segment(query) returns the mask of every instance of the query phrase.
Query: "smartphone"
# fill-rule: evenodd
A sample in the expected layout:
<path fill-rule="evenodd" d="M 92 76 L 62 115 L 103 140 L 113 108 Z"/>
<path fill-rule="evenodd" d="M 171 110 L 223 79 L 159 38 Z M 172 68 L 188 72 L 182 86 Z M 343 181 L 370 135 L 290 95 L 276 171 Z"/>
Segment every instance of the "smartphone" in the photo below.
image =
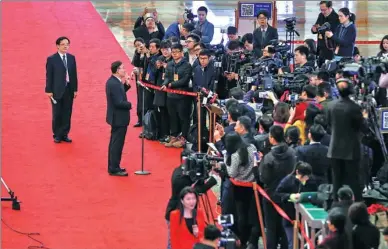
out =
<path fill-rule="evenodd" d="M 258 152 L 254 152 L 254 155 L 257 162 L 261 161 L 260 160 L 260 156 Z"/>

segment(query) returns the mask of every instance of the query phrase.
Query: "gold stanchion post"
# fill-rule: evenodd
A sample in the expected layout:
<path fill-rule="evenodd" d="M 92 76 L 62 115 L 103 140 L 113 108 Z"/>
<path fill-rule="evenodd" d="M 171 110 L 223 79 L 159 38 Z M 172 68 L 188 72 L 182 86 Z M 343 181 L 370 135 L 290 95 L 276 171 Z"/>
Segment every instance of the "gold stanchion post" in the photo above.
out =
<path fill-rule="evenodd" d="M 201 152 L 201 102 L 200 93 L 198 93 L 197 96 L 197 113 L 198 121 L 197 119 L 198 125 L 197 124 L 198 131 L 198 152 Z"/>
<path fill-rule="evenodd" d="M 264 247 L 264 249 L 267 249 L 267 243 L 265 231 L 264 223 L 263 219 L 262 210 L 261 208 L 259 196 L 257 190 L 257 183 L 255 182 L 253 182 L 253 189 L 255 197 L 256 205 L 256 206 L 258 213 L 259 220 L 262 236 L 263 243 Z"/>

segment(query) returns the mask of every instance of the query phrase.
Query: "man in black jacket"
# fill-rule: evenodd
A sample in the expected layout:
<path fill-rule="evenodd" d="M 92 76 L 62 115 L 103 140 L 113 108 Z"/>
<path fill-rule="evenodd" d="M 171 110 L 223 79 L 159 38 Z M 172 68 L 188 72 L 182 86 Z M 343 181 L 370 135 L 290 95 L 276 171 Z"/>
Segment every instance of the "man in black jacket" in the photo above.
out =
<path fill-rule="evenodd" d="M 167 93 L 167 106 L 170 119 L 171 136 L 172 137 L 165 147 L 171 147 L 182 148 L 186 141 L 190 125 L 190 119 L 192 99 L 193 97 L 190 96 L 180 95 L 173 93 Z M 189 85 L 192 75 L 192 67 L 183 57 L 183 47 L 179 44 L 172 45 L 172 55 L 173 61 L 169 62 L 167 68 L 163 85 L 162 90 L 167 88 L 177 90 L 188 91 L 190 90 Z M 180 132 L 182 136 L 179 136 Z"/>
<path fill-rule="evenodd" d="M 52 104 L 53 113 L 52 122 L 52 127 L 54 142 L 59 143 L 62 141 L 69 143 L 73 141 L 67 136 L 70 130 L 73 100 L 77 96 L 78 88 L 78 83 L 76 63 L 75 57 L 67 52 L 71 41 L 66 37 L 61 37 L 56 40 L 56 44 L 58 51 L 54 54 L 47 58 L 46 67 L 46 84 L 45 91 L 47 96 L 49 97 Z"/>
<path fill-rule="evenodd" d="M 270 45 L 270 41 L 273 40 L 278 40 L 278 32 L 276 28 L 274 28 L 268 24 L 269 13 L 267 11 L 263 10 L 264 11 L 260 11 L 257 15 L 257 21 L 259 25 L 259 27 L 254 30 L 253 35 L 253 40 L 254 52 L 259 59 L 263 54 L 262 49 L 263 49 L 268 45 Z"/>
<path fill-rule="evenodd" d="M 318 66 L 321 67 L 325 60 L 332 60 L 334 55 L 334 50 L 330 50 L 326 45 L 325 39 L 325 35 L 321 33 L 318 33 L 317 29 L 325 23 L 328 22 L 330 25 L 330 31 L 334 32 L 339 24 L 339 18 L 337 14 L 332 7 L 332 1 L 320 1 L 320 9 L 321 13 L 319 15 L 315 24 L 311 30 L 313 34 L 318 34 L 318 41 L 317 52 L 319 56 L 318 59 Z"/>
<path fill-rule="evenodd" d="M 296 148 L 296 153 L 298 161 L 302 161 L 308 163 L 312 166 L 312 171 L 313 179 L 318 186 L 324 183 L 328 183 L 330 161 L 327 157 L 328 147 L 324 145 L 320 142 L 326 133 L 323 127 L 319 124 L 315 124 L 310 127 L 308 135 L 310 141 L 310 145 L 301 146 Z"/>
<path fill-rule="evenodd" d="M 362 201 L 362 191 L 359 180 L 361 154 L 361 132 L 367 129 L 361 109 L 361 107 L 351 100 L 349 97 L 353 92 L 353 85 L 348 79 L 337 79 L 337 85 L 341 98 L 333 101 L 329 104 L 327 114 L 328 120 L 328 124 L 331 128 L 331 134 L 332 136 L 328 152 L 328 157 L 332 159 L 333 185 L 333 191 L 335 199 L 338 189 L 343 185 L 348 185 L 354 193 L 355 199 L 357 201 Z"/>
<path fill-rule="evenodd" d="M 262 182 L 265 190 L 274 202 L 280 203 L 280 200 L 276 199 L 275 192 L 277 187 L 282 179 L 293 171 L 296 162 L 295 151 L 289 147 L 285 142 L 283 128 L 275 125 L 270 128 L 269 136 L 269 140 L 272 145 L 271 151 L 265 155 L 260 164 L 259 170 L 260 174 L 260 182 Z M 267 249 L 276 249 L 279 242 L 281 245 L 281 249 L 287 249 L 287 239 L 282 224 L 282 218 L 276 211 L 270 202 L 263 198 L 263 205 L 265 216 L 264 216 L 267 234 Z"/>
<path fill-rule="evenodd" d="M 129 81 L 124 66 L 121 61 L 116 61 L 112 63 L 111 68 L 112 75 L 108 80 L 106 84 L 107 110 L 107 115 L 106 120 L 109 125 L 111 125 L 111 134 L 108 155 L 108 173 L 113 176 L 128 176 L 128 173 L 120 167 L 121 158 L 127 130 L 130 120 L 130 115 L 131 103 L 127 99 L 126 93 L 130 88 Z"/>

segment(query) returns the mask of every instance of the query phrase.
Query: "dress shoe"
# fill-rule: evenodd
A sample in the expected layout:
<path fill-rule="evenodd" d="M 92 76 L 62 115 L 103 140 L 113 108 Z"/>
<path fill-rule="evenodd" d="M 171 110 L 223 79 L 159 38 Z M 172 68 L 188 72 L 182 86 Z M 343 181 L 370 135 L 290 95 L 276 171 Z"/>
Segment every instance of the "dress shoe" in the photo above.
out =
<path fill-rule="evenodd" d="M 61 139 L 59 139 L 55 137 L 54 138 L 54 143 L 61 143 Z"/>
<path fill-rule="evenodd" d="M 108 171 L 109 175 L 114 176 L 128 176 L 128 173 L 123 171 L 119 171 L 115 172 L 109 172 Z"/>
<path fill-rule="evenodd" d="M 126 172 L 126 169 L 125 168 L 121 168 L 120 169 L 122 172 Z"/>
<path fill-rule="evenodd" d="M 139 122 L 137 122 L 133 127 L 137 128 L 138 127 L 142 127 L 142 124 Z"/>
<path fill-rule="evenodd" d="M 62 138 L 62 141 L 69 143 L 73 142 L 72 141 L 68 136 L 66 136 Z"/>

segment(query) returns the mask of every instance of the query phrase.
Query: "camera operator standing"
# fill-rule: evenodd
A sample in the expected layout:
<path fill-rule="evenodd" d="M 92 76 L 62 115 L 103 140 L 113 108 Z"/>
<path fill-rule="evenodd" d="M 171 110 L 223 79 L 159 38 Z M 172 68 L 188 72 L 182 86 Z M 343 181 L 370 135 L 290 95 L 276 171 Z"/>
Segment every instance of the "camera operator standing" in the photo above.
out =
<path fill-rule="evenodd" d="M 335 31 L 339 23 L 339 19 L 337 14 L 332 7 L 332 1 L 320 1 L 320 11 L 321 11 L 315 24 L 311 30 L 313 34 L 318 34 L 318 42 L 317 46 L 318 58 L 318 67 L 321 67 L 325 60 L 332 60 L 334 55 L 334 51 L 328 48 L 326 40 L 323 34 L 318 32 L 318 28 L 322 26 L 326 22 L 330 24 L 330 31 Z"/>
<path fill-rule="evenodd" d="M 208 10 L 206 7 L 202 6 L 198 8 L 197 13 L 198 17 L 198 21 L 195 25 L 195 30 L 197 30 L 201 32 L 201 41 L 205 44 L 207 45 L 210 44 L 213 39 L 214 33 L 214 25 L 210 22 L 207 19 Z"/>
<path fill-rule="evenodd" d="M 361 107 L 351 100 L 349 96 L 353 93 L 353 84 L 347 79 L 337 79 L 337 85 L 341 98 L 337 100 L 332 101 L 329 105 L 327 113 L 328 120 L 328 124 L 331 128 L 332 137 L 330 143 L 328 154 L 327 156 L 332 160 L 333 186 L 334 199 L 337 200 L 337 192 L 342 185 L 346 185 L 350 186 L 354 193 L 355 201 L 362 201 L 362 190 L 360 186 L 359 175 L 360 171 L 361 139 L 361 131 L 366 129 Z"/>

